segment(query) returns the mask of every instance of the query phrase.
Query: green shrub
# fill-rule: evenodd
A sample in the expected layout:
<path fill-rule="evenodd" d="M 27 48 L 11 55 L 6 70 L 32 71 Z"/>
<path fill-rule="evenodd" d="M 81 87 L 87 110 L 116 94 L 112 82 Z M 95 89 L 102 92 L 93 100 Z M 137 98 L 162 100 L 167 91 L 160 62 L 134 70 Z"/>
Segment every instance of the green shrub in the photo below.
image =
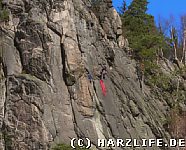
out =
<path fill-rule="evenodd" d="M 9 15 L 8 11 L 4 9 L 5 10 L 1 10 L 0 13 L 0 21 L 8 21 L 9 19 Z"/>
<path fill-rule="evenodd" d="M 146 61 L 144 64 L 145 68 L 145 72 L 144 73 L 146 78 L 145 79 L 145 83 L 150 86 L 153 87 L 157 87 L 162 90 L 160 91 L 170 92 L 170 93 L 176 89 L 172 83 L 171 76 L 169 76 L 163 73 L 162 72 L 157 64 L 152 62 Z"/>
<path fill-rule="evenodd" d="M 53 150 L 74 150 L 70 145 L 62 144 L 58 144 L 53 148 L 51 149 Z M 78 150 L 88 150 L 86 148 L 82 148 L 77 146 L 75 149 Z"/>
<path fill-rule="evenodd" d="M 159 88 L 163 91 L 172 91 L 172 87 L 173 89 L 171 82 L 171 78 L 168 76 L 163 74 L 160 74 L 156 75 L 150 76 L 149 80 L 147 81 L 149 85 L 158 87 Z"/>
<path fill-rule="evenodd" d="M 158 65 L 152 61 L 144 61 L 144 72 L 145 76 L 149 77 L 147 76 L 151 75 L 157 75 L 160 71 L 160 69 Z"/>
<path fill-rule="evenodd" d="M 12 147 L 13 139 L 13 135 L 8 134 L 7 130 L 2 130 L 2 135 L 0 136 L 3 136 L 5 147 L 5 149 L 11 149 Z"/>
<path fill-rule="evenodd" d="M 2 4 L 2 0 L 0 0 L 0 21 L 8 21 L 9 19 L 9 14 L 8 10 L 7 10 L 4 8 L 3 8 Z"/>
<path fill-rule="evenodd" d="M 174 90 L 176 91 L 173 91 L 171 95 L 172 95 L 172 99 L 176 100 L 176 102 L 181 103 L 185 101 L 186 97 L 186 92 L 182 90 L 177 90 L 179 91 Z"/>

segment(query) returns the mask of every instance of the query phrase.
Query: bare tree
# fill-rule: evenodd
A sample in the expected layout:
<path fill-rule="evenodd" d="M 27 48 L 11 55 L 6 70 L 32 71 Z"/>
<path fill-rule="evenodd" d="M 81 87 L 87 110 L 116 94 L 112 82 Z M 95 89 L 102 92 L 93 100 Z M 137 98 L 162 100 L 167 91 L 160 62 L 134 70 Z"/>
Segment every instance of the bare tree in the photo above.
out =
<path fill-rule="evenodd" d="M 173 58 L 177 64 L 178 60 L 179 43 L 178 31 L 175 26 L 175 19 L 173 15 L 170 15 L 168 19 L 166 19 L 162 17 L 159 14 L 158 23 L 158 28 L 160 33 L 166 37 L 167 37 L 167 42 L 171 45 L 172 49 L 169 52 L 168 56 L 169 58 Z M 158 54 L 160 52 L 159 50 Z"/>
<path fill-rule="evenodd" d="M 169 36 L 169 32 L 172 26 L 174 26 L 175 20 L 174 16 L 172 15 L 170 15 L 168 19 L 164 18 L 163 17 L 159 15 L 158 18 L 158 28 L 160 32 L 164 35 Z"/>
<path fill-rule="evenodd" d="M 174 52 L 174 60 L 178 61 L 176 60 L 178 60 L 177 54 L 177 50 L 178 46 L 177 48 L 178 44 L 178 39 L 177 32 L 175 27 L 171 26 L 170 32 L 171 40 L 173 46 Z"/>
<path fill-rule="evenodd" d="M 186 65 L 186 14 L 185 14 L 181 16 L 181 25 L 182 39 L 181 37 L 182 45 L 183 45 L 182 48 L 182 55 L 181 62 Z"/>
<path fill-rule="evenodd" d="M 181 61 L 185 66 L 186 64 L 186 29 L 184 30 L 183 41 L 183 45 L 182 56 Z"/>
<path fill-rule="evenodd" d="M 118 6 L 119 12 L 120 13 L 118 14 L 123 15 L 127 9 L 128 5 L 127 7 L 127 3 L 126 0 L 123 0 L 122 4 L 119 8 Z"/>

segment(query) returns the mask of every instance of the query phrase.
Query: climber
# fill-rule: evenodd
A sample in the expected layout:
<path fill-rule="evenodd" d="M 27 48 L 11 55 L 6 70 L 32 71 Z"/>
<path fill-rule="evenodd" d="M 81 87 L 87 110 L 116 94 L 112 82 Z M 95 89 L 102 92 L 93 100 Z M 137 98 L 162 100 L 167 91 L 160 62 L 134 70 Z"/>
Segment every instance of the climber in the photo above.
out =
<path fill-rule="evenodd" d="M 144 66 L 143 62 L 138 61 L 137 65 L 136 63 L 136 69 L 138 78 L 140 85 L 141 90 L 143 87 L 142 88 L 143 83 L 144 71 Z"/>
<path fill-rule="evenodd" d="M 107 75 L 107 70 L 106 65 L 104 65 L 100 73 L 100 74 L 101 79 L 100 77 L 101 80 L 105 79 L 106 73 Z"/>
<path fill-rule="evenodd" d="M 103 79 L 107 78 L 106 77 L 107 71 L 106 65 L 104 65 L 100 73 L 100 83 L 102 90 L 103 95 L 106 96 L 106 89 Z"/>
<path fill-rule="evenodd" d="M 92 75 L 88 69 L 86 69 L 88 78 L 90 82 L 91 83 L 92 83 L 93 79 Z"/>
<path fill-rule="evenodd" d="M 103 95 L 106 96 L 106 88 L 104 83 L 103 80 L 100 80 L 100 83 L 102 90 Z"/>

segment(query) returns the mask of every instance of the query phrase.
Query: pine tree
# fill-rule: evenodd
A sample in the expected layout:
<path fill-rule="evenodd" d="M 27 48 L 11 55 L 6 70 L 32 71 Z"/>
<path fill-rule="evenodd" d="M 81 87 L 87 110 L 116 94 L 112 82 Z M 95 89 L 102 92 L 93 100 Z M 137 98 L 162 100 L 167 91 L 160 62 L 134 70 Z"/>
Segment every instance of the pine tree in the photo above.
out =
<path fill-rule="evenodd" d="M 130 46 L 134 51 L 134 57 L 137 59 L 143 59 L 150 60 L 155 59 L 156 53 L 157 48 L 162 45 L 163 38 L 159 33 L 155 25 L 153 16 L 146 13 L 147 11 L 148 1 L 146 0 L 133 0 L 131 4 L 122 16 L 123 28 L 123 32 L 125 37 L 129 40 Z"/>

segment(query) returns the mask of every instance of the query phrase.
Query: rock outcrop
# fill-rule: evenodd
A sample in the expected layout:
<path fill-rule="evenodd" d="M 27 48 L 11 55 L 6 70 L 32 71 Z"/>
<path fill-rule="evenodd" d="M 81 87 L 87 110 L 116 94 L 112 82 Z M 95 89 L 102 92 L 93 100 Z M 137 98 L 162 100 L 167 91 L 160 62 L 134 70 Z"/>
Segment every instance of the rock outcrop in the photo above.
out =
<path fill-rule="evenodd" d="M 93 148 L 97 148 L 97 139 L 120 138 L 124 139 L 131 138 L 139 139 L 146 138 L 162 138 L 166 140 L 170 135 L 163 127 L 167 111 L 170 107 L 164 99 L 157 99 L 151 92 L 150 88 L 144 84 L 144 89 L 142 92 L 138 81 L 135 68 L 136 62 L 128 57 L 124 50 L 128 44 L 122 35 L 121 22 L 120 17 L 112 6 L 112 0 L 106 0 L 100 1 L 78 0 L 7 0 L 2 3 L 9 11 L 10 15 L 9 22 L 1 23 L 0 50 L 0 123 L 1 130 L 0 149 L 27 150 L 48 150 L 53 143 L 64 143 L 69 144 L 72 138 L 87 138 L 91 139 Z M 100 71 L 103 65 L 107 65 L 108 71 L 105 81 L 107 93 L 105 97 L 102 93 L 99 81 Z M 87 76 L 87 70 L 93 75 L 93 80 L 91 83 Z M 155 150 L 161 149 L 158 147 L 151 148 Z"/>

